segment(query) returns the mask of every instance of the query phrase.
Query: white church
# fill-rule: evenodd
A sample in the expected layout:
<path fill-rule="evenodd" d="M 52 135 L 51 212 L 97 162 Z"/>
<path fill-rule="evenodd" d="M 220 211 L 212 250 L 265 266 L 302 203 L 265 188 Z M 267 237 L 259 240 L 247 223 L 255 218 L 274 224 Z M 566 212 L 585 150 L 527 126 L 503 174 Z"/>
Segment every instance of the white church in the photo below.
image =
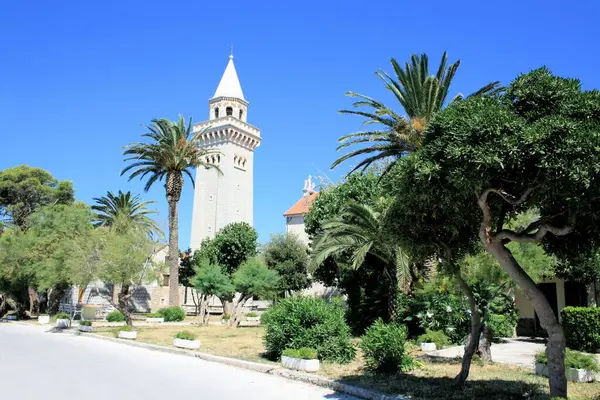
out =
<path fill-rule="evenodd" d="M 215 169 L 198 168 L 196 174 L 196 182 L 193 205 L 191 240 L 190 246 L 192 250 L 197 250 L 204 238 L 213 238 L 220 229 L 233 222 L 246 222 L 253 226 L 253 186 L 254 152 L 261 142 L 260 130 L 246 122 L 248 115 L 248 103 L 244 97 L 231 54 L 224 73 L 213 96 L 208 103 L 209 119 L 194 125 L 194 132 L 202 131 L 202 147 L 219 153 L 207 156 L 207 161 L 219 166 L 221 173 Z"/>

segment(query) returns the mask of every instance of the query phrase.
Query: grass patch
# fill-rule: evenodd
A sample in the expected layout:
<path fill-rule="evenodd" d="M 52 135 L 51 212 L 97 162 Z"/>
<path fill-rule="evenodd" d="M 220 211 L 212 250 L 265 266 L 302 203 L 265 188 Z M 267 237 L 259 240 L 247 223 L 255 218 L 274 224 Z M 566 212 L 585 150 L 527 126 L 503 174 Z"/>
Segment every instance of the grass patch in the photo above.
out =
<path fill-rule="evenodd" d="M 200 351 L 211 354 L 251 361 L 275 364 L 265 359 L 262 355 L 265 351 L 262 339 L 264 332 L 264 328 L 260 327 L 249 327 L 229 328 L 225 326 L 190 326 L 185 329 L 194 334 L 201 343 Z M 169 346 L 172 346 L 173 339 L 177 333 L 181 331 L 181 327 L 175 326 L 159 326 L 155 327 L 136 327 L 137 332 L 137 337 L 136 341 Z M 111 336 L 112 331 L 111 328 L 99 328 L 94 331 L 100 335 Z"/>
<path fill-rule="evenodd" d="M 460 370 L 460 363 L 452 360 L 445 362 L 433 362 L 424 360 L 424 368 L 404 374 L 397 374 L 393 377 L 377 376 L 369 373 L 362 368 L 362 361 L 358 358 L 351 364 L 343 367 L 332 365 L 323 364 L 323 371 L 327 376 L 355 385 L 376 389 L 387 393 L 408 395 L 415 398 L 437 400 L 460 400 L 464 399 L 473 400 L 479 399 L 494 400 L 522 399 L 535 400 L 550 400 L 548 393 L 548 382 L 547 378 L 535 375 L 532 370 L 501 364 L 492 364 L 481 366 L 473 364 L 464 390 L 458 390 L 452 386 L 453 380 Z M 600 383 L 568 383 L 569 399 L 573 400 L 594 399 L 600 398 Z"/>
<path fill-rule="evenodd" d="M 459 360 L 435 361 L 423 359 L 424 368 L 404 374 L 400 373 L 390 376 L 378 376 L 365 371 L 362 353 L 359 349 L 356 359 L 349 364 L 321 363 L 321 369 L 317 374 L 348 383 L 374 389 L 391 394 L 406 395 L 419 399 L 436 400 L 506 400 L 510 399 L 549 400 L 547 378 L 536 376 L 532 370 L 500 364 L 494 364 L 479 366 L 474 363 L 471 368 L 471 373 L 464 390 L 458 390 L 452 387 L 453 380 L 460 369 Z M 200 351 L 216 355 L 271 364 L 277 364 L 262 358 L 265 351 L 263 341 L 264 327 L 242 327 L 235 329 L 222 326 L 190 326 L 185 329 L 192 332 L 202 344 Z M 180 331 L 182 327 L 172 326 L 138 327 L 137 341 L 170 346 L 176 333 Z M 569 383 L 569 400 L 600 399 L 600 383 Z M 414 357 L 422 355 L 415 346 L 407 346 L 407 352 Z M 97 333 L 111 337 L 112 328 L 97 328 Z"/>

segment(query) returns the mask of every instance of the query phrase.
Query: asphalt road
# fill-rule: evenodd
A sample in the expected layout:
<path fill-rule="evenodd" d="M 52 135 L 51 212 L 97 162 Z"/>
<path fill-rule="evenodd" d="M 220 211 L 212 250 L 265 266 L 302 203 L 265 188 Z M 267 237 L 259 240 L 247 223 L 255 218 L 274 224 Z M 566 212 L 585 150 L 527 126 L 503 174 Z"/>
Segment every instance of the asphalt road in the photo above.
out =
<path fill-rule="evenodd" d="M 0 399 L 45 400 L 128 400 L 221 399 L 302 400 L 333 399 L 358 400 L 352 397 L 338 394 L 326 389 L 278 377 L 178 355 L 158 352 L 91 338 L 60 333 L 49 333 L 39 327 L 22 326 L 12 323 L 2 323 L 0 327 Z"/>

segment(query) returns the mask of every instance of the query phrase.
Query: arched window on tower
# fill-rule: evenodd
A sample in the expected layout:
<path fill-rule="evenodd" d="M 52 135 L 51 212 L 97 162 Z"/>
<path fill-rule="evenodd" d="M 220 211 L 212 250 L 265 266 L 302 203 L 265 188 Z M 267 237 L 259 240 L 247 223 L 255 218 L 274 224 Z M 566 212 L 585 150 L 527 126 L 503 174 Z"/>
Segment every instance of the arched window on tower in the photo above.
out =
<path fill-rule="evenodd" d="M 228 116 L 232 116 L 233 114 L 233 108 L 231 107 L 227 107 L 226 110 L 226 115 Z"/>
<path fill-rule="evenodd" d="M 243 118 L 243 111 L 241 108 L 239 111 L 239 119 L 242 120 Z"/>
<path fill-rule="evenodd" d="M 214 110 L 214 117 L 215 119 L 219 118 L 219 109 L 217 106 Z"/>

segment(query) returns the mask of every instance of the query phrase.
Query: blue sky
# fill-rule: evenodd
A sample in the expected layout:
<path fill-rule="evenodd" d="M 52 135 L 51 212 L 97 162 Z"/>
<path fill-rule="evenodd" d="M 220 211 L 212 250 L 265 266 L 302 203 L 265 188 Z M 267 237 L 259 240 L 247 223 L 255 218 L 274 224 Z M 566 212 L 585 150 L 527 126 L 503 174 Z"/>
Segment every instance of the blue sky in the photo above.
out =
<path fill-rule="evenodd" d="M 143 191 L 142 183 L 118 176 L 123 167 L 122 146 L 138 139 L 152 118 L 176 118 L 179 113 L 198 121 L 207 119 L 207 101 L 213 94 L 226 65 L 231 43 L 234 47 L 235 62 L 245 96 L 250 102 L 248 121 L 262 130 L 263 141 L 255 156 L 255 225 L 264 243 L 271 233 L 285 231 L 283 213 L 300 197 L 304 179 L 310 174 L 337 180 L 348 170 L 348 163 L 330 172 L 338 137 L 360 129 L 360 119 L 336 113 L 352 103 L 343 94 L 350 89 L 394 104 L 373 73 L 379 68 L 390 70 L 389 57 L 405 60 L 413 53 L 427 52 L 434 67 L 445 49 L 452 60 L 463 59 L 450 93 L 470 93 L 490 81 L 499 80 L 505 83 L 518 74 L 545 64 L 558 74 L 580 78 L 585 88 L 600 88 L 599 4 L 593 0 L 567 3 L 555 1 L 452 2 L 356 1 L 210 1 L 20 1 L 2 2 L 0 32 L 0 169 L 26 163 L 49 170 L 56 178 L 72 180 L 78 199 L 88 202 L 110 190 Z M 193 190 L 188 180 L 180 204 L 180 248 L 188 248 Z M 147 200 L 155 200 L 160 222 L 166 229 L 167 207 L 161 184 L 142 196 Z"/>

